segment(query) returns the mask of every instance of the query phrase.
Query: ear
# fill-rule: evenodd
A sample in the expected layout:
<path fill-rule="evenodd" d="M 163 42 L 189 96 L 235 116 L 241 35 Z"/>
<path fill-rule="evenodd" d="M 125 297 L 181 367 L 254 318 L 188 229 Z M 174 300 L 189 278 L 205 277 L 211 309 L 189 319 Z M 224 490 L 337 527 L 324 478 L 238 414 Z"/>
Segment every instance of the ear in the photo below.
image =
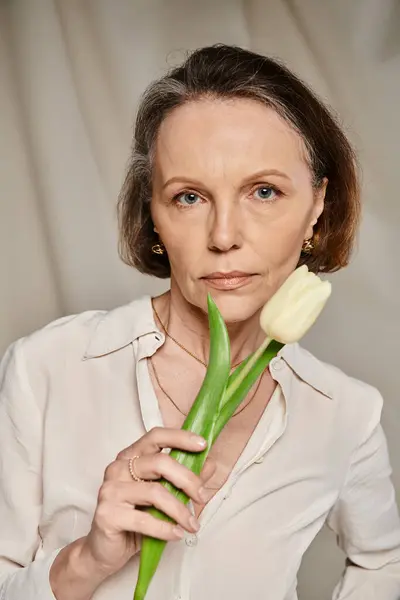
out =
<path fill-rule="evenodd" d="M 313 235 L 313 229 L 317 222 L 324 209 L 325 196 L 328 183 L 328 178 L 324 177 L 319 187 L 314 193 L 314 199 L 313 206 L 311 212 L 311 216 L 310 221 L 307 228 L 306 235 L 305 239 L 310 239 Z"/>

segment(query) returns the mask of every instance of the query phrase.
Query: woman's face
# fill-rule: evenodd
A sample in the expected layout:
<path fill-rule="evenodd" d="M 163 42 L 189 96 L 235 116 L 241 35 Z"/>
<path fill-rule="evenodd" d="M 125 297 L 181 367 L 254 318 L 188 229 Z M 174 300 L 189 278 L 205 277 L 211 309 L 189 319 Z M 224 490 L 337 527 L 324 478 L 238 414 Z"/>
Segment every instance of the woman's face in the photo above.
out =
<path fill-rule="evenodd" d="M 255 314 L 296 267 L 304 240 L 312 236 L 312 229 L 323 209 L 325 186 L 317 193 L 312 186 L 312 178 L 302 140 L 276 112 L 253 100 L 234 99 L 230 100 L 203 100 L 185 104 L 172 112 L 162 123 L 157 140 L 153 176 L 152 216 L 155 228 L 166 248 L 171 266 L 171 285 L 190 303 L 206 311 L 206 294 L 210 291 L 226 322 L 244 321 Z"/>

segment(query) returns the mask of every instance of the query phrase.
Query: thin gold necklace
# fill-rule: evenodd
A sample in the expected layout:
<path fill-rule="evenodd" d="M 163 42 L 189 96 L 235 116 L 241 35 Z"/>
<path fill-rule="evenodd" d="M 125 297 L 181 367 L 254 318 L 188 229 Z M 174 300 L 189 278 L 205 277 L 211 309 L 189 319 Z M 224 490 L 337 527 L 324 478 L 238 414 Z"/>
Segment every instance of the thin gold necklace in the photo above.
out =
<path fill-rule="evenodd" d="M 170 401 L 179 412 L 185 417 L 187 417 L 188 413 L 183 412 L 161 384 L 159 377 L 155 368 L 154 362 L 150 356 L 149 358 L 156 381 L 159 387 L 164 394 Z M 241 409 L 233 414 L 232 417 L 234 417 L 238 415 L 252 402 L 256 395 L 260 387 L 263 376 L 265 372 L 264 370 L 259 378 L 258 384 L 254 393 L 248 403 L 244 405 Z"/>
<path fill-rule="evenodd" d="M 157 318 L 160 323 L 163 330 L 168 337 L 183 350 L 198 362 L 207 368 L 207 363 L 205 362 L 185 347 L 177 340 L 170 334 L 160 317 L 152 301 L 152 306 L 155 314 Z M 238 364 L 232 365 L 231 370 L 235 368 L 240 365 L 244 361 L 240 361 Z"/>

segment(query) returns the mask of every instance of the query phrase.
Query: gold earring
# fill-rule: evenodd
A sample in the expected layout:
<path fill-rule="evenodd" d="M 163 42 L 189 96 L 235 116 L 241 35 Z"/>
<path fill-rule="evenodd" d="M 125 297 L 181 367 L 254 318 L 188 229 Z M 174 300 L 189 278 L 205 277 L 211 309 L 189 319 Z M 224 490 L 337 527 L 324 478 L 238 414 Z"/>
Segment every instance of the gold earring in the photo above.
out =
<path fill-rule="evenodd" d="M 302 251 L 303 253 L 307 254 L 311 254 L 315 248 L 312 237 L 309 239 L 308 239 L 303 242 Z"/>
<path fill-rule="evenodd" d="M 165 252 L 165 246 L 164 246 L 161 241 L 160 243 L 157 243 L 152 246 L 151 251 L 155 254 L 159 255 L 163 255 Z"/>

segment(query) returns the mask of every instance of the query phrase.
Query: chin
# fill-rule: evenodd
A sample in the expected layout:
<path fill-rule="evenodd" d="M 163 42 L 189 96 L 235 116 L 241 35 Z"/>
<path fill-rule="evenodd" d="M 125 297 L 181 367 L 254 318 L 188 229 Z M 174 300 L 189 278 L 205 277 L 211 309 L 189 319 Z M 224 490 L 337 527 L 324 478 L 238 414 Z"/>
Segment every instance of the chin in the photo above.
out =
<path fill-rule="evenodd" d="M 219 292 L 215 290 L 210 290 L 211 295 L 219 310 L 226 324 L 246 321 L 252 317 L 264 306 L 262 301 L 258 302 L 254 295 L 250 294 L 244 294 L 240 295 L 230 292 Z M 205 311 L 207 306 L 205 302 Z"/>

